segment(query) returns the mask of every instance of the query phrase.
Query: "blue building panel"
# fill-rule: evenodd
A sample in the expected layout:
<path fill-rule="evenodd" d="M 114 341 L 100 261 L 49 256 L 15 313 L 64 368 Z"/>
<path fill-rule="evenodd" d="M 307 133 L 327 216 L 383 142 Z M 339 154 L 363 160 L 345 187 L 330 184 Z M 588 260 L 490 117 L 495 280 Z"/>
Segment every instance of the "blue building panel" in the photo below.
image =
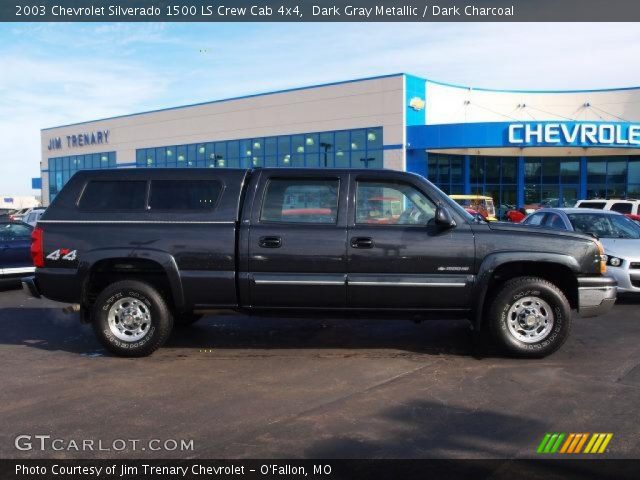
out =
<path fill-rule="evenodd" d="M 426 120 L 426 80 L 421 78 L 410 75 L 405 75 L 405 100 L 406 122 L 407 125 L 424 125 Z"/>

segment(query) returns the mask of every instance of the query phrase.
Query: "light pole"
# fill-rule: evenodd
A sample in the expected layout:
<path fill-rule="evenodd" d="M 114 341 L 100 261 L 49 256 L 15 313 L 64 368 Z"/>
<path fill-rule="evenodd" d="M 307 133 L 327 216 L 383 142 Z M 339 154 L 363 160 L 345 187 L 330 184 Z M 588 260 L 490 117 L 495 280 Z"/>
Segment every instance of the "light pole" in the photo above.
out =
<path fill-rule="evenodd" d="M 321 142 L 320 145 L 324 150 L 324 167 L 327 168 L 328 164 L 328 160 L 327 153 L 328 149 L 332 147 L 333 146 L 331 143 Z"/>
<path fill-rule="evenodd" d="M 368 168 L 369 163 L 376 160 L 375 159 L 374 157 L 369 157 L 363 158 L 365 157 L 361 158 L 360 157 L 360 161 L 364 163 L 366 169 L 367 168 Z"/>

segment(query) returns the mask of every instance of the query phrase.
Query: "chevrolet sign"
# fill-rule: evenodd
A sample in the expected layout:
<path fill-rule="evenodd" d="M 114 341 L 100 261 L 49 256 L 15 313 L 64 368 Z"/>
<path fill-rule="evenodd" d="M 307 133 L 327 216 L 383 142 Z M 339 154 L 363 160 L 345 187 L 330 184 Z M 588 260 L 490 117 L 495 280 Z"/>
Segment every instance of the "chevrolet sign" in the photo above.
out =
<path fill-rule="evenodd" d="M 513 123 L 508 126 L 508 143 L 513 145 L 542 146 L 576 145 L 581 146 L 640 146 L 640 124 L 618 123 Z"/>

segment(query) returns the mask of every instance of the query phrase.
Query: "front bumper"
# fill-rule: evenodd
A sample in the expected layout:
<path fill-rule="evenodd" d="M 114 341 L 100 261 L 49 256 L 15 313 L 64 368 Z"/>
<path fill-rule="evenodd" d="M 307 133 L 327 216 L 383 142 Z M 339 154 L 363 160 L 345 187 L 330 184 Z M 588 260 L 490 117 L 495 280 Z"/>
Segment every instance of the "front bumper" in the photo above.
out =
<path fill-rule="evenodd" d="M 37 298 L 41 298 L 42 296 L 39 289 L 34 275 L 29 277 L 25 277 L 21 279 L 22 287 L 24 292 L 31 296 Z"/>
<path fill-rule="evenodd" d="M 579 303 L 578 308 L 579 312 L 582 317 L 589 317 L 601 315 L 606 313 L 612 309 L 616 300 L 616 289 L 617 283 L 614 278 L 602 276 L 596 277 L 584 277 L 578 278 Z"/>
<path fill-rule="evenodd" d="M 619 267 L 614 267 L 608 266 L 606 275 L 614 278 L 617 282 L 617 289 L 618 293 L 640 293 L 640 269 L 636 268 L 629 268 L 632 262 L 635 265 L 639 262 L 636 260 L 630 261 L 625 259 L 623 265 Z"/>

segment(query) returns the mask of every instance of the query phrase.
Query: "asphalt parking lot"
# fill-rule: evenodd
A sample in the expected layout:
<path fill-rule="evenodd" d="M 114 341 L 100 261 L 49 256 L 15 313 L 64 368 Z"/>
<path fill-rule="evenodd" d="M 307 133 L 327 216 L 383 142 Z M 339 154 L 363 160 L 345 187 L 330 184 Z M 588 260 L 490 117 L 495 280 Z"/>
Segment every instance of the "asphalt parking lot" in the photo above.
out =
<path fill-rule="evenodd" d="M 176 331 L 168 344 L 149 358 L 126 359 L 109 356 L 97 343 L 89 326 L 80 325 L 76 315 L 63 314 L 58 303 L 26 297 L 20 290 L 0 290 L 0 457 L 5 458 L 196 458 L 509 458 L 536 457 L 535 449 L 546 432 L 612 432 L 614 436 L 605 455 L 609 458 L 640 458 L 640 301 L 624 300 L 603 318 L 575 319 L 571 338 L 557 354 L 542 360 L 519 360 L 496 357 L 477 359 L 473 354 L 472 337 L 465 322 L 428 322 L 417 324 L 406 321 L 252 319 L 245 316 L 209 316 L 190 328 Z M 16 435 L 50 435 L 54 438 L 102 440 L 109 446 L 114 439 L 193 439 L 193 451 L 86 451 L 19 451 L 13 446 Z"/>

